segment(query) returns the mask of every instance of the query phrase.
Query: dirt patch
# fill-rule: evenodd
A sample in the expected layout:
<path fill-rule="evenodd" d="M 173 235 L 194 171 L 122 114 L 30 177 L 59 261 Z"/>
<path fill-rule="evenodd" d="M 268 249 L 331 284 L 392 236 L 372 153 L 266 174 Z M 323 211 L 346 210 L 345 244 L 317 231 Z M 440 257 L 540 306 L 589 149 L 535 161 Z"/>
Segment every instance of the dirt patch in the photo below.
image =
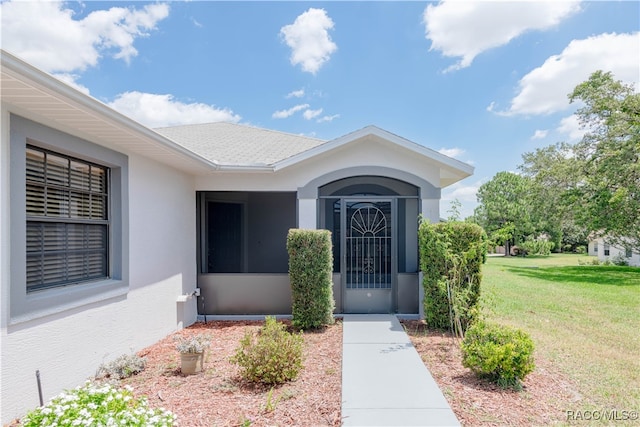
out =
<path fill-rule="evenodd" d="M 535 360 L 536 368 L 524 381 L 522 391 L 503 389 L 492 383 L 479 379 L 468 369 L 462 366 L 462 355 L 458 343 L 451 335 L 427 330 L 425 324 L 419 321 L 402 321 L 412 341 L 461 423 L 467 426 L 502 426 L 506 425 L 517 426 L 544 425 L 568 422 L 566 410 L 575 407 L 580 397 L 575 391 L 575 386 L 549 363 L 537 355 Z"/>

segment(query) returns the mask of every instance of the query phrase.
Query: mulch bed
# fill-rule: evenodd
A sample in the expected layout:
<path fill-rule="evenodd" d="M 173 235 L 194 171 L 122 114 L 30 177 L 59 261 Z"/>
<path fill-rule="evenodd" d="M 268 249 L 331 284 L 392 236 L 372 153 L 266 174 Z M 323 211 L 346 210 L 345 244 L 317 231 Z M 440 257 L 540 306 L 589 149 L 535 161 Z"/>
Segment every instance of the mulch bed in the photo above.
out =
<path fill-rule="evenodd" d="M 179 426 L 257 426 L 280 425 L 337 426 L 341 425 L 341 381 L 342 325 L 338 323 L 318 331 L 304 333 L 304 368 L 296 380 L 276 387 L 248 383 L 240 378 L 238 367 L 229 361 L 246 330 L 256 332 L 264 322 L 231 322 L 215 321 L 206 323 L 198 323 L 166 338 L 138 353 L 147 358 L 147 368 L 141 373 L 121 382 L 134 386 L 135 394 L 147 395 L 151 407 L 163 407 L 177 414 Z M 210 348 L 205 354 L 204 371 L 187 377 L 181 374 L 179 355 L 175 349 L 174 336 L 207 333 L 211 338 Z"/>
<path fill-rule="evenodd" d="M 341 422 L 341 386 L 342 326 L 340 322 L 319 331 L 304 333 L 304 368 L 296 380 L 273 388 L 246 382 L 240 378 L 238 367 L 229 362 L 246 330 L 256 332 L 264 322 L 234 321 L 230 322 L 215 321 L 206 323 L 199 323 L 169 336 L 138 353 L 147 358 L 147 366 L 144 371 L 120 383 L 133 385 L 135 394 L 147 396 L 151 406 L 169 409 L 178 415 L 178 425 L 185 427 L 210 426 L 339 426 Z M 459 343 L 447 333 L 428 331 L 422 321 L 402 321 L 410 338 L 463 426 L 518 426 L 567 424 L 567 411 L 580 406 L 581 397 L 576 391 L 576 387 L 549 362 L 536 355 L 536 369 L 524 380 L 522 392 L 502 388 L 492 383 L 479 379 L 468 369 L 463 367 Z M 210 334 L 211 344 L 206 354 L 203 372 L 185 377 L 180 371 L 180 357 L 175 348 L 174 335 L 188 336 L 202 333 Z"/>
<path fill-rule="evenodd" d="M 518 426 L 547 425 L 567 422 L 567 410 L 575 408 L 581 397 L 575 390 L 575 386 L 549 362 L 535 354 L 536 369 L 523 381 L 523 391 L 501 388 L 495 384 L 478 378 L 468 369 L 462 366 L 462 356 L 459 344 L 450 334 L 427 330 L 423 321 L 402 321 L 411 340 L 445 396 L 459 420 L 464 426 Z"/>

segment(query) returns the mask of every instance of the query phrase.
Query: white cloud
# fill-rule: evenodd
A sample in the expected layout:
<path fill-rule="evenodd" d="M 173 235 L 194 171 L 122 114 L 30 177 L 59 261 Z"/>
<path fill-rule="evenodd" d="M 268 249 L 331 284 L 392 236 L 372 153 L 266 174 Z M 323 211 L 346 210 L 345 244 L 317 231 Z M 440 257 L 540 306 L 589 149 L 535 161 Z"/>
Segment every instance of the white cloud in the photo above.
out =
<path fill-rule="evenodd" d="M 297 112 L 305 109 L 309 107 L 309 104 L 300 104 L 285 110 L 281 110 L 277 111 L 272 114 L 272 118 L 277 119 L 287 118 Z"/>
<path fill-rule="evenodd" d="M 135 92 L 122 93 L 112 102 L 107 105 L 123 114 L 151 128 L 188 124 L 225 121 L 238 122 L 241 117 L 228 109 L 220 109 L 213 106 L 201 103 L 185 103 L 175 100 L 173 96 L 168 94 L 154 94 Z"/>
<path fill-rule="evenodd" d="M 67 73 L 54 73 L 53 76 L 71 86 L 77 90 L 87 95 L 90 95 L 90 90 L 85 86 L 76 82 L 80 75 L 75 74 Z"/>
<path fill-rule="evenodd" d="M 586 130 L 582 128 L 576 115 L 572 115 L 562 119 L 557 129 L 560 134 L 567 135 L 569 139 L 567 142 L 575 142 L 581 140 L 586 132 Z"/>
<path fill-rule="evenodd" d="M 466 152 L 464 149 L 457 148 L 444 148 L 444 147 L 437 151 L 439 152 L 439 153 L 444 155 L 450 157 L 458 158 L 459 157 Z"/>
<path fill-rule="evenodd" d="M 640 88 L 640 76 L 638 72 L 638 64 L 640 64 L 640 32 L 621 34 L 603 34 L 580 40 L 573 40 L 560 54 L 549 57 L 544 64 L 528 73 L 519 81 L 519 93 L 513 98 L 509 110 L 498 114 L 508 115 L 523 114 L 548 114 L 560 111 L 569 107 L 568 94 L 580 83 L 588 79 L 591 74 L 598 70 L 611 71 L 616 79 L 635 84 L 636 88 Z"/>
<path fill-rule="evenodd" d="M 548 134 L 548 130 L 536 130 L 532 136 L 531 139 L 534 140 L 538 139 L 542 139 L 546 138 Z"/>
<path fill-rule="evenodd" d="M 2 47 L 41 69 L 51 73 L 76 73 L 97 65 L 102 55 L 107 54 L 128 62 L 139 53 L 134 46 L 136 38 L 147 36 L 148 32 L 156 28 L 157 23 L 168 16 L 170 7 L 166 4 L 149 4 L 140 9 L 128 7 L 113 7 L 107 10 L 95 10 L 81 20 L 73 19 L 74 12 L 61 1 L 10 1 L 1 4 Z"/>
<path fill-rule="evenodd" d="M 431 42 L 430 50 L 437 50 L 447 57 L 461 58 L 459 62 L 449 67 L 446 71 L 456 70 L 470 66 L 476 56 L 487 50 L 507 44 L 515 38 L 528 31 L 549 29 L 580 10 L 579 1 L 474 1 L 457 1 L 445 0 L 435 5 L 429 4 L 424 11 L 423 18 L 426 36 Z"/>
<path fill-rule="evenodd" d="M 327 30 L 333 29 L 334 23 L 323 9 L 311 8 L 297 17 L 293 24 L 283 26 L 280 31 L 280 35 L 291 49 L 290 61 L 292 65 L 301 65 L 303 71 L 316 74 L 323 64 L 329 60 L 331 55 L 337 48 L 336 44 L 332 41 Z"/>
<path fill-rule="evenodd" d="M 335 115 L 325 116 L 324 116 L 318 119 L 317 122 L 317 123 L 330 122 L 340 117 L 340 115 L 338 114 L 333 114 Z"/>
<path fill-rule="evenodd" d="M 303 116 L 306 120 L 310 120 L 320 115 L 323 111 L 323 109 L 322 108 L 314 110 L 308 109 L 305 112 L 304 110 Z"/>
<path fill-rule="evenodd" d="M 447 194 L 442 196 L 442 200 L 452 200 L 457 199 L 462 202 L 463 201 L 473 202 L 477 201 L 477 192 L 481 184 L 474 184 L 470 185 L 461 185 L 452 189 Z"/>
<path fill-rule="evenodd" d="M 287 94 L 285 98 L 287 99 L 294 98 L 300 98 L 304 96 L 305 95 L 305 91 L 303 87 L 302 89 L 296 90 L 291 92 Z"/>

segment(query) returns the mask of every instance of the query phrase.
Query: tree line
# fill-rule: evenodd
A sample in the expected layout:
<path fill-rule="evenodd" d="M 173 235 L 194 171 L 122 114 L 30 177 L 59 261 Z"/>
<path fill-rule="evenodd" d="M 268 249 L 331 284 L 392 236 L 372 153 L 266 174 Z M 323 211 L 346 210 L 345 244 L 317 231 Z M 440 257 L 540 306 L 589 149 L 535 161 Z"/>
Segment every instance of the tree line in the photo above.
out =
<path fill-rule="evenodd" d="M 575 113 L 585 134 L 577 144 L 561 142 L 524 154 L 517 172 L 500 172 L 480 187 L 477 194 L 478 206 L 469 220 L 482 226 L 495 244 L 509 247 L 543 240 L 553 242 L 556 251 L 573 251 L 586 244 L 589 237 L 604 237 L 608 243 L 640 253 L 640 94 L 635 92 L 634 87 L 615 80 L 610 72 L 596 71 L 586 81 L 578 85 L 568 96 L 571 103 L 579 102 L 581 106 Z"/>

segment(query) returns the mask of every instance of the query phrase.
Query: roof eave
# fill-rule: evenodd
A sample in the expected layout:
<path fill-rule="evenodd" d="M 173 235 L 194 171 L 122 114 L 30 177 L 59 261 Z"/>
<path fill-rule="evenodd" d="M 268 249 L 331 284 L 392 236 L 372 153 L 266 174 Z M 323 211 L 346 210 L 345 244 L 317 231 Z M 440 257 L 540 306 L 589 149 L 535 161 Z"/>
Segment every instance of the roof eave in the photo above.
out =
<path fill-rule="evenodd" d="M 0 56 L 1 72 L 42 93 L 52 98 L 60 99 L 76 109 L 79 114 L 91 114 L 102 119 L 108 125 L 125 131 L 141 139 L 151 146 L 160 146 L 171 151 L 176 155 L 188 159 L 202 169 L 218 169 L 219 165 L 192 152 L 145 126 L 122 114 L 94 98 L 87 95 L 5 51 L 0 49 Z M 27 110 L 29 109 L 6 100 L 8 104 Z"/>

